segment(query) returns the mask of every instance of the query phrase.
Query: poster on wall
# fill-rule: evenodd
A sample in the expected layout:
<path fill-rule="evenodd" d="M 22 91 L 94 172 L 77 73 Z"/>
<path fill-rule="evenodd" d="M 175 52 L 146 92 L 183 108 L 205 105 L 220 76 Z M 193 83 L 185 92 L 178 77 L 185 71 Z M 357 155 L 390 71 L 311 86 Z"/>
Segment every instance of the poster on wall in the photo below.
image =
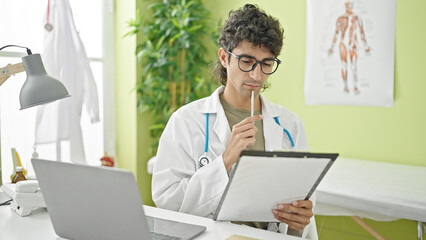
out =
<path fill-rule="evenodd" d="M 304 88 L 306 105 L 348 105 L 393 107 L 394 75 L 395 36 L 396 0 L 320 0 L 307 0 L 307 29 L 305 79 Z"/>

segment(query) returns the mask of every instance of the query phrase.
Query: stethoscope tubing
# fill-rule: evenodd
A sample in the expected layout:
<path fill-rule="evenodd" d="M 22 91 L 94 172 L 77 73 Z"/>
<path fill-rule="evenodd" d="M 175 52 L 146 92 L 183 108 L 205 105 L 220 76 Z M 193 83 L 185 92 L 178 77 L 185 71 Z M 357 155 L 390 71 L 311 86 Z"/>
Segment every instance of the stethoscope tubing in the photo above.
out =
<path fill-rule="evenodd" d="M 209 134 L 209 113 L 206 113 L 206 134 L 205 145 L 204 154 L 199 158 L 198 163 L 199 167 L 202 167 L 210 163 L 210 159 L 207 155 L 208 150 Z"/>
<path fill-rule="evenodd" d="M 295 147 L 294 142 L 289 131 L 287 129 L 283 128 L 283 130 L 287 135 L 291 143 L 293 150 Z M 276 123 L 280 126 L 282 125 L 280 123 L 278 117 L 274 117 Z"/>
<path fill-rule="evenodd" d="M 209 133 L 209 113 L 206 113 L 206 133 L 205 148 L 205 156 L 207 156 L 208 149 Z"/>

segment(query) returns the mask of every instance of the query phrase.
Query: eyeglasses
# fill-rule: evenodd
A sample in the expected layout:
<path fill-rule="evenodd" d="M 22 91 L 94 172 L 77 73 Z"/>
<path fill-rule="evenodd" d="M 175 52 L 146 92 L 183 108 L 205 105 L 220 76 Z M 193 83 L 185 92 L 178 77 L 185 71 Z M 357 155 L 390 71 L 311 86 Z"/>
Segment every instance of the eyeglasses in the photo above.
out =
<path fill-rule="evenodd" d="M 226 51 L 233 56 L 238 59 L 238 65 L 241 71 L 245 72 L 249 72 L 255 69 L 258 63 L 259 65 L 260 63 L 261 71 L 266 75 L 270 75 L 274 73 L 277 69 L 279 65 L 281 62 L 279 59 L 275 58 L 268 58 L 261 60 L 263 61 L 258 61 L 255 57 L 246 55 L 237 55 L 227 50 Z"/>

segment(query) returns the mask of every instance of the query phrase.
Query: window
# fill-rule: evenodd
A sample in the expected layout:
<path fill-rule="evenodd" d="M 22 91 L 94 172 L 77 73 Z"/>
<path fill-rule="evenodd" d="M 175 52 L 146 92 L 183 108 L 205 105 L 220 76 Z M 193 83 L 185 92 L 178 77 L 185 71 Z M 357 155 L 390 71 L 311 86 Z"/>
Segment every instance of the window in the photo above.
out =
<path fill-rule="evenodd" d="M 99 96 L 100 122 L 92 124 L 86 110 L 83 108 L 81 122 L 86 161 L 91 165 L 101 165 L 99 160 L 103 155 L 105 148 L 110 154 L 114 154 L 115 139 L 114 130 L 114 120 L 113 91 L 113 74 L 112 57 L 113 21 L 112 0 L 95 0 L 89 1 L 69 0 L 73 13 L 75 25 L 85 46 L 97 87 Z M 3 182 L 10 182 L 10 176 L 13 170 L 11 148 L 15 148 L 19 154 L 24 168 L 30 167 L 30 160 L 32 155 L 35 136 L 35 116 L 38 108 L 31 108 L 21 111 L 19 103 L 19 92 L 26 78 L 26 73 L 21 73 L 9 78 L 0 88 L 0 122 L 2 178 Z M 43 38 L 44 30 L 43 21 L 47 7 L 47 0 L 2 0 L 2 6 L 0 10 L 0 29 L 2 29 L 2 36 L 0 40 L 0 47 L 11 44 L 24 46 L 30 48 L 33 53 L 43 53 Z M 48 159 L 57 159 L 57 154 L 60 154 L 62 161 L 70 161 L 68 141 L 62 141 L 59 149 L 55 144 L 45 144 L 36 146 L 39 158 Z M 25 50 L 17 48 L 6 48 L 0 52 L 0 67 L 21 62 L 21 57 L 26 55 Z M 109 98 L 104 98 L 105 94 Z"/>

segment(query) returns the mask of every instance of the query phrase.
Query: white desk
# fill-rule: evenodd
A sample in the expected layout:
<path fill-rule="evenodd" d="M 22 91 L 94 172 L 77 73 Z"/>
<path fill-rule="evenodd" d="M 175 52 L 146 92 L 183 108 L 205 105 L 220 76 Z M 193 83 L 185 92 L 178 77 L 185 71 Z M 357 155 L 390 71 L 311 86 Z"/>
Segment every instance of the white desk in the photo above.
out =
<path fill-rule="evenodd" d="M 426 167 L 404 165 L 344 158 L 338 158 L 320 184 L 317 189 L 316 196 L 316 205 L 315 214 L 319 215 L 350 216 L 355 216 L 364 217 L 380 221 L 387 221 L 399 219 L 407 219 L 414 220 L 419 222 L 419 232 L 421 222 L 426 222 Z"/>
<path fill-rule="evenodd" d="M 290 240 L 299 239 L 301 238 L 266 231 L 245 226 L 238 225 L 227 222 L 216 222 L 211 219 L 180 213 L 162 209 L 146 206 L 144 206 L 145 213 L 149 216 L 181 221 L 181 222 L 190 223 L 206 226 L 207 230 L 203 234 L 196 238 L 196 240 L 211 239 L 211 240 L 226 239 L 232 235 L 241 235 L 253 238 L 264 239 L 281 239 Z M 40 208 L 33 210 L 30 216 L 25 217 L 21 217 L 11 210 L 9 206 L 0 206 L 0 239 L 3 240 L 42 239 L 46 240 L 55 239 L 64 239 L 57 236 L 55 233 L 48 214 L 45 208 Z"/>

